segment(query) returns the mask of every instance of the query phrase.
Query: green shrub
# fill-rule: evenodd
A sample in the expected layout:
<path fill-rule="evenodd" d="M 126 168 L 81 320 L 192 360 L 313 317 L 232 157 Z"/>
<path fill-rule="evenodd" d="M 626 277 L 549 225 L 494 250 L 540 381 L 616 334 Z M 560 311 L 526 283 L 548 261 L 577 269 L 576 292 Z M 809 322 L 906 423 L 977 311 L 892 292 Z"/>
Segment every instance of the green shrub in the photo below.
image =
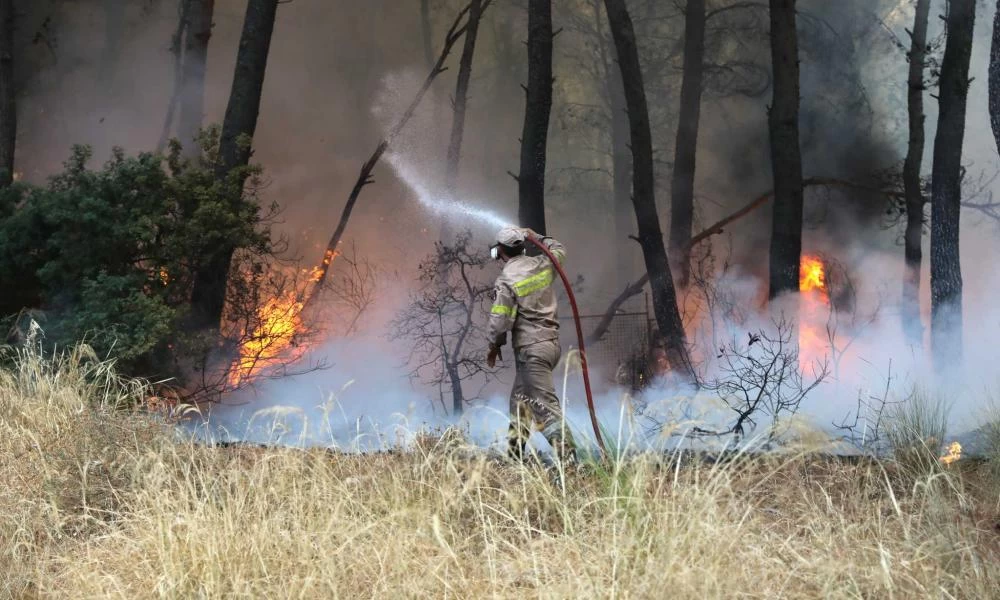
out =
<path fill-rule="evenodd" d="M 246 168 L 220 180 L 215 173 L 217 129 L 203 135 L 201 157 L 194 160 L 181 159 L 180 146 L 174 143 L 166 156 L 147 152 L 128 158 L 118 147 L 100 170 L 87 168 L 93 152 L 86 146 L 75 146 L 63 170 L 44 186 L 18 185 L 0 195 L 0 286 L 14 292 L 0 297 L 0 316 L 10 318 L 24 309 L 32 309 L 43 328 L 49 347 L 70 345 L 84 339 L 102 356 L 113 352 L 126 371 L 161 374 L 165 355 L 183 333 L 193 276 L 215 248 L 229 244 L 260 256 L 271 252 L 271 239 L 254 194 L 259 168 Z M 244 192 L 242 181 L 250 179 Z"/>

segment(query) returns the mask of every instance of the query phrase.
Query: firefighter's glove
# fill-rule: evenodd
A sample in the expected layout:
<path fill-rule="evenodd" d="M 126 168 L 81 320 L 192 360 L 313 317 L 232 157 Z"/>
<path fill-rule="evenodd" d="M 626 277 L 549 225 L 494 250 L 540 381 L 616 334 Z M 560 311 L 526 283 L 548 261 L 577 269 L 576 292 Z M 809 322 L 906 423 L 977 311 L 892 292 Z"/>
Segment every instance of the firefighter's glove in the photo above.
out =
<path fill-rule="evenodd" d="M 497 357 L 502 361 L 503 359 L 501 349 L 500 347 L 495 345 L 491 345 L 487 357 L 487 364 L 489 368 L 494 368 L 496 363 Z"/>

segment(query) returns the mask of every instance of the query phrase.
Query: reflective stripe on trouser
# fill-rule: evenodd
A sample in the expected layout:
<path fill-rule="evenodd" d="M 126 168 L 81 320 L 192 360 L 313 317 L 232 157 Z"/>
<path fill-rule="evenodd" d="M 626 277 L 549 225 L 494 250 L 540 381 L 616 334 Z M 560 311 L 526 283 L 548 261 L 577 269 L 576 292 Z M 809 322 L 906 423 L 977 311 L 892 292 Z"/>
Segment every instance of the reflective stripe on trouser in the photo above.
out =
<path fill-rule="evenodd" d="M 558 340 L 549 340 L 528 345 L 516 350 L 516 375 L 510 398 L 511 421 L 508 434 L 509 454 L 520 459 L 533 426 L 537 426 L 562 459 L 570 458 L 575 451 L 575 445 L 568 427 L 564 431 L 560 402 L 553 385 L 553 371 L 562 355 Z"/>

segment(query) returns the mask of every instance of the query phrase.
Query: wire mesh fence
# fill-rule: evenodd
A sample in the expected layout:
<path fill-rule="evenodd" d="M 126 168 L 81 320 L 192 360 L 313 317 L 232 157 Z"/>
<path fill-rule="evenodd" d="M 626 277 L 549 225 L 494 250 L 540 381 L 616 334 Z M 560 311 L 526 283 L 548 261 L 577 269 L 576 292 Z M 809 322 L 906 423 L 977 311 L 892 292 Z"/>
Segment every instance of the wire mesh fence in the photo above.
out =
<path fill-rule="evenodd" d="M 607 330 L 600 340 L 587 343 L 587 353 L 588 365 L 607 383 L 630 387 L 635 390 L 641 387 L 647 370 L 647 361 L 650 350 L 650 340 L 653 324 L 649 310 L 645 307 L 641 309 L 617 313 Z M 578 347 L 571 315 L 561 316 L 564 347 Z M 580 317 L 584 336 L 593 331 L 604 316 L 603 314 L 587 314 Z"/>

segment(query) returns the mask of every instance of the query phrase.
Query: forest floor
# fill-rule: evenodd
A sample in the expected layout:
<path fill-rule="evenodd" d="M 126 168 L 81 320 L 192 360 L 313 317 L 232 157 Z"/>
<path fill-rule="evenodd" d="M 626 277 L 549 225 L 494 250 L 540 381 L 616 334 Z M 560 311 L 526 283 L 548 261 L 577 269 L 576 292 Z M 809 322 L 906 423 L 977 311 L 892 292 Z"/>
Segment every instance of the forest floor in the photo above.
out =
<path fill-rule="evenodd" d="M 716 463 L 679 463 L 669 457 L 633 457 L 568 473 L 557 483 L 540 467 L 509 465 L 464 445 L 460 436 L 426 437 L 411 451 L 356 455 L 286 448 L 208 447 L 181 441 L 163 421 L 113 408 L 140 392 L 82 351 L 51 363 L 24 355 L 0 371 L 0 597 L 396 597 L 718 597 L 995 598 L 1000 574 L 1000 478 L 989 460 L 961 460 L 951 465 L 837 460 L 804 450 Z"/>

